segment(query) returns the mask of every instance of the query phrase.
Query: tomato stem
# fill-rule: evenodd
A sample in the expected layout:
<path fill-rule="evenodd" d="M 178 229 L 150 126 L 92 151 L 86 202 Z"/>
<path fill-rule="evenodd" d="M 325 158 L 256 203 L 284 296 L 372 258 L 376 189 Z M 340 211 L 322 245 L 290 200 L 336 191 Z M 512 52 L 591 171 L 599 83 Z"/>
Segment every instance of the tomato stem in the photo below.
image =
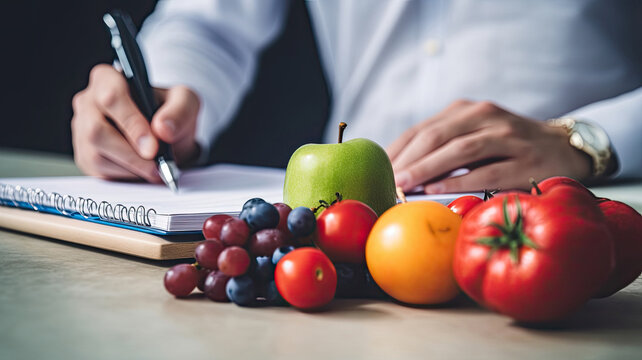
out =
<path fill-rule="evenodd" d="M 324 208 L 328 208 L 333 205 L 343 200 L 343 199 L 342 195 L 338 192 L 336 192 L 335 195 L 336 199 L 330 203 L 324 200 L 319 200 L 320 205 L 309 209 L 315 214 L 319 209 Z"/>
<path fill-rule="evenodd" d="M 519 263 L 519 250 L 522 246 L 526 246 L 535 249 L 539 248 L 523 231 L 523 218 L 521 205 L 518 196 L 515 196 L 515 202 L 517 213 L 514 221 L 511 221 L 508 210 L 508 197 L 505 197 L 503 203 L 503 212 L 504 224 L 500 224 L 492 222 L 487 225 L 493 227 L 500 231 L 501 235 L 497 236 L 484 237 L 477 240 L 478 244 L 489 246 L 491 249 L 488 256 L 492 256 L 499 248 L 508 248 L 510 252 L 510 257 L 514 263 Z"/>
<path fill-rule="evenodd" d="M 319 200 L 319 203 L 320 205 L 316 207 L 310 209 L 315 215 L 317 211 L 322 208 L 326 208 L 330 207 L 330 204 L 324 200 Z"/>
<path fill-rule="evenodd" d="M 499 189 L 484 189 L 484 194 L 483 201 L 486 201 L 494 197 L 495 194 L 501 190 Z"/>
<path fill-rule="evenodd" d="M 537 195 L 542 195 L 542 191 L 541 190 L 538 186 L 538 184 L 535 180 L 535 179 L 531 177 L 530 179 L 529 177 L 529 181 L 532 186 L 536 191 Z"/>

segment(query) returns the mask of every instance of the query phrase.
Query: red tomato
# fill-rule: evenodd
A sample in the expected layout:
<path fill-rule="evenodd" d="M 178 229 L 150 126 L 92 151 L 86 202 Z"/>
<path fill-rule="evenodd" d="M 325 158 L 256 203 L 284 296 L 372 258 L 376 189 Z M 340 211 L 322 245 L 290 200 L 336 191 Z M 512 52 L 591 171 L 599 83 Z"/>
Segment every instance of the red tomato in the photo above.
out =
<path fill-rule="evenodd" d="M 604 297 L 609 296 L 625 287 L 637 278 L 642 272 L 642 237 L 638 234 L 642 234 L 642 218 L 638 212 L 629 206 L 623 203 L 604 198 L 595 198 L 606 219 L 606 223 L 613 239 L 615 252 L 615 268 L 608 280 L 598 292 L 596 297 Z M 552 187 L 562 184 L 571 185 L 588 193 L 594 197 L 593 193 L 576 180 L 566 177 L 557 176 L 546 179 L 534 186 L 531 190 L 531 194 L 545 193 Z"/>
<path fill-rule="evenodd" d="M 613 239 L 615 250 L 615 268 L 608 280 L 598 292 L 597 297 L 604 297 L 609 296 L 625 287 L 636 279 L 642 272 L 642 217 L 636 210 L 621 202 L 607 199 L 598 200 L 599 206 L 606 218 L 606 222 Z"/>
<path fill-rule="evenodd" d="M 573 311 L 594 295 L 606 281 L 614 266 L 613 242 L 601 212 L 592 196 L 580 189 L 566 185 L 556 185 L 542 195 L 531 195 L 520 193 L 509 193 L 501 194 L 475 208 L 463 219 L 456 244 L 454 260 L 454 275 L 462 290 L 479 303 L 522 322 L 546 322 L 558 320 Z"/>
<path fill-rule="evenodd" d="M 484 202 L 481 198 L 471 195 L 466 195 L 458 198 L 454 200 L 449 204 L 448 203 L 448 208 L 455 213 L 463 217 L 467 213 L 476 206 Z"/>
<path fill-rule="evenodd" d="M 277 289 L 283 298 L 290 304 L 298 308 L 305 309 L 314 309 L 325 305 L 333 299 L 335 294 L 337 283 L 337 276 L 335 268 L 331 261 L 323 252 L 318 249 L 309 247 L 294 250 L 288 253 L 277 263 L 275 273 L 275 281 Z"/>
<path fill-rule="evenodd" d="M 316 242 L 319 247 L 333 262 L 365 263 L 365 247 L 369 233 L 377 219 L 377 216 L 373 209 L 364 203 L 356 200 L 342 200 L 332 205 L 323 211 L 317 220 L 318 237 Z"/>

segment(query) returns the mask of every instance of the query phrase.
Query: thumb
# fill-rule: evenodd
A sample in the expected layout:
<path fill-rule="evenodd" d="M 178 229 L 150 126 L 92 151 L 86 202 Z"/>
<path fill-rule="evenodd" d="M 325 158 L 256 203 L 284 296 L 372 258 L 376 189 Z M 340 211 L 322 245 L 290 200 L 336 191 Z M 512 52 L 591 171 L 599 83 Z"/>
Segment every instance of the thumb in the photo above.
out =
<path fill-rule="evenodd" d="M 184 86 L 178 86 L 168 89 L 156 89 L 157 94 L 161 100 L 162 104 L 152 119 L 152 130 L 158 138 L 170 144 L 174 144 L 182 142 L 190 138 L 193 140 L 197 118 L 200 106 L 200 100 L 194 91 Z"/>
<path fill-rule="evenodd" d="M 200 106 L 200 102 L 199 98 L 194 91 L 184 86 L 178 86 L 168 89 L 157 89 L 156 92 L 162 102 L 161 106 L 155 114 L 152 120 L 152 132 L 160 139 L 171 145 L 177 161 L 180 165 L 184 165 L 188 164 L 198 156 L 199 148 L 195 140 L 196 122 L 198 115 Z"/>

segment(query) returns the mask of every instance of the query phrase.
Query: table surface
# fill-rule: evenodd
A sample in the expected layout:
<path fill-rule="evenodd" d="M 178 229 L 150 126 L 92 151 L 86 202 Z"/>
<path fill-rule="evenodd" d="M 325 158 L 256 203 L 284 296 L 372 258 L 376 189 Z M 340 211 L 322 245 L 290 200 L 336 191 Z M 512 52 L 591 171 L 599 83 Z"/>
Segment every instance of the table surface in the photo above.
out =
<path fill-rule="evenodd" d="M 582 359 L 639 358 L 642 354 L 642 278 L 607 299 L 590 301 L 559 327 L 554 329 L 535 329 L 518 326 L 507 318 L 487 311 L 464 299 L 460 299 L 447 306 L 409 307 L 390 302 L 369 300 L 335 300 L 326 312 L 307 313 L 288 308 L 242 308 L 232 304 L 213 303 L 200 295 L 177 301 L 166 292 L 162 284 L 163 274 L 172 263 L 148 261 L 62 242 L 4 230 L 0 231 L 0 359 L 113 359 L 120 358 L 143 359 L 219 358 L 289 359 L 316 358 L 374 359 L 426 358 L 507 359 L 578 358 Z M 0 150 L 0 177 L 80 174 L 69 157 L 5 150 Z M 619 185 L 593 189 L 597 194 L 625 201 L 640 211 L 642 207 L 642 183 Z"/>

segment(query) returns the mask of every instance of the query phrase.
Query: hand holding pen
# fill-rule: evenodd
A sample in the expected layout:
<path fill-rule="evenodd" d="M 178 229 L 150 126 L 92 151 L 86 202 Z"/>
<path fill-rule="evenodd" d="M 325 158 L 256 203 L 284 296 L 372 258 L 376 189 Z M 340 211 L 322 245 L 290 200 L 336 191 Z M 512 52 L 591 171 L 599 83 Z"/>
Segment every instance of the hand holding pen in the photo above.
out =
<path fill-rule="evenodd" d="M 108 179 L 131 180 L 142 178 L 148 182 L 161 183 L 155 159 L 160 152 L 160 141 L 171 145 L 177 165 L 184 165 L 196 158 L 199 150 L 194 138 L 196 121 L 200 104 L 196 93 L 183 86 L 178 86 L 167 89 L 153 89 L 153 97 L 162 105 L 152 114 L 150 123 L 141 108 L 136 102 L 126 78 L 110 65 L 102 64 L 92 68 L 88 86 L 73 98 L 72 138 L 74 143 L 76 165 L 86 174 Z"/>

